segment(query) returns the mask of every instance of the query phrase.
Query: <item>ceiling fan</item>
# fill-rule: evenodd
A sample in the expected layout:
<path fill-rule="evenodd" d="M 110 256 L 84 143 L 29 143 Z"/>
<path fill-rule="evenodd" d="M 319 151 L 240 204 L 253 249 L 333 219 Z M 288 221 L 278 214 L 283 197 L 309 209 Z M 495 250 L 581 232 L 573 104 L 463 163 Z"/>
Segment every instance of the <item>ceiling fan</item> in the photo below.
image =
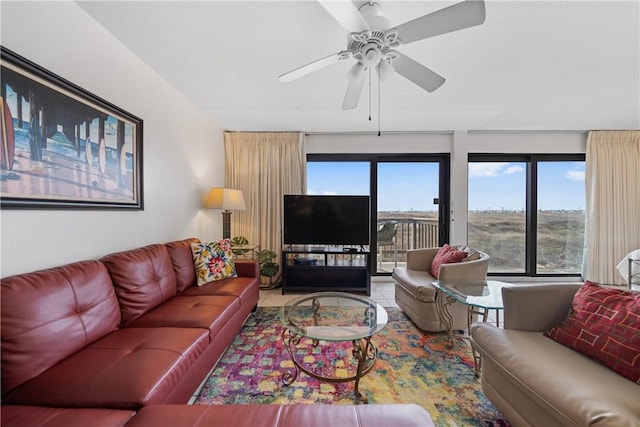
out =
<path fill-rule="evenodd" d="M 431 37 L 479 25 L 485 21 L 485 8 L 483 0 L 467 0 L 391 28 L 389 20 L 383 16 L 381 6 L 373 1 L 365 2 L 359 9 L 349 0 L 318 0 L 328 13 L 349 32 L 346 49 L 286 73 L 279 77 L 281 82 L 286 83 L 330 65 L 352 58 L 357 61 L 348 73 L 349 82 L 343 103 L 342 110 L 356 109 L 364 85 L 366 72 L 375 68 L 381 81 L 394 71 L 429 92 L 433 92 L 445 82 L 445 78 L 412 59 L 395 50 L 398 46 Z"/>

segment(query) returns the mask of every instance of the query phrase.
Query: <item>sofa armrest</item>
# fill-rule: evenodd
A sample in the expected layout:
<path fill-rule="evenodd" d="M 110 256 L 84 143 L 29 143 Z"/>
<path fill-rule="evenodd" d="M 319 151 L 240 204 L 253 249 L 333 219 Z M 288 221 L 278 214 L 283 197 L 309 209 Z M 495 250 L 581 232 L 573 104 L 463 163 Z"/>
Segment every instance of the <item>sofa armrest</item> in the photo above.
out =
<path fill-rule="evenodd" d="M 260 271 L 259 264 L 256 260 L 246 259 L 236 259 L 235 264 L 236 272 L 239 277 L 247 277 L 260 278 Z"/>
<path fill-rule="evenodd" d="M 432 262 L 440 248 L 436 247 L 437 248 L 427 248 L 408 250 L 407 253 L 407 269 L 411 270 L 426 271 L 430 268 Z"/>
<path fill-rule="evenodd" d="M 457 263 L 441 264 L 438 277 L 441 282 L 482 282 L 486 280 L 490 256 L 484 253 L 480 253 L 480 259 L 469 261 L 462 261 Z"/>
<path fill-rule="evenodd" d="M 547 331 L 558 324 L 567 317 L 576 291 L 580 288 L 581 284 L 565 284 L 561 285 L 515 285 L 503 288 L 502 292 L 504 307 L 504 329 L 510 329 L 537 332 Z"/>

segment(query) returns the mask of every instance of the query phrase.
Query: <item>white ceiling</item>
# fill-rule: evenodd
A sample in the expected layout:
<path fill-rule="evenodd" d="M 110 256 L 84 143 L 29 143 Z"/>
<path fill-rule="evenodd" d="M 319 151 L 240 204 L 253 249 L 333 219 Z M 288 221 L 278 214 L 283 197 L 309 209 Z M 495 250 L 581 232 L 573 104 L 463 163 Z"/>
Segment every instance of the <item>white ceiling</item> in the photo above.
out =
<path fill-rule="evenodd" d="M 398 50 L 447 78 L 446 84 L 429 94 L 396 73 L 381 84 L 381 129 L 387 131 L 640 129 L 640 1 L 487 1 L 485 24 L 401 46 Z M 253 131 L 361 132 L 377 131 L 377 82 L 374 78 L 373 121 L 368 120 L 369 105 L 366 85 L 358 108 L 349 112 L 340 110 L 348 81 L 345 76 L 354 60 L 345 61 L 283 85 L 277 76 L 298 67 L 346 48 L 347 32 L 315 1 L 78 1 L 79 5 L 147 64 L 217 122 L 222 129 Z M 451 5 L 458 1 L 428 1 L 380 1 L 385 15 L 394 26 Z M 353 1 L 358 7 L 364 1 Z"/>

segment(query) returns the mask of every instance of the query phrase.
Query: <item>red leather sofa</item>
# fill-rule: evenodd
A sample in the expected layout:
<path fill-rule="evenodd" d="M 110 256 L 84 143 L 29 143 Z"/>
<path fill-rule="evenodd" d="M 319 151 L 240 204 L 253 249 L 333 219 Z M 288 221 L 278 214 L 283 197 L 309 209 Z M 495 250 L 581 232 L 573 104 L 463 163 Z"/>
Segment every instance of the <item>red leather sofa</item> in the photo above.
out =
<path fill-rule="evenodd" d="M 2 409 L 2 425 L 13 426 L 66 427 L 224 427 L 325 427 L 329 426 L 344 427 L 429 427 L 435 425 L 424 408 L 414 404 L 371 404 L 369 405 L 216 405 L 212 406 L 184 405 L 165 405 L 144 407 L 139 412 L 111 409 L 50 408 L 25 406 L 7 406 Z"/>
<path fill-rule="evenodd" d="M 82 261 L 59 267 L 5 278 L 1 281 L 2 381 L 2 403 L 6 404 L 127 409 L 136 410 L 147 405 L 187 402 L 206 375 L 236 335 L 257 303 L 259 294 L 258 262 L 239 260 L 236 264 L 239 277 L 213 282 L 196 289 L 190 244 L 195 238 L 181 241 L 154 245 L 108 255 L 99 260 Z"/>
<path fill-rule="evenodd" d="M 259 269 L 256 261 L 236 260 L 237 277 L 197 286 L 190 244 L 198 239 L 186 239 L 107 255 L 99 260 L 87 260 L 49 269 L 3 278 L 0 283 L 1 319 L 1 371 L 2 403 L 0 417 L 2 426 L 58 425 L 63 426 L 84 425 L 103 426 L 130 425 L 231 425 L 248 414 L 256 414 L 252 425 L 285 425 L 308 416 L 298 412 L 319 413 L 321 406 L 311 405 L 295 410 L 264 405 L 249 409 L 236 406 L 219 406 L 212 412 L 205 407 L 179 405 L 187 402 L 234 338 L 251 312 L 257 305 L 259 294 Z M 344 422 L 335 425 L 357 425 L 361 410 L 327 409 Z M 383 405 L 391 420 L 420 410 L 413 407 L 404 412 L 396 405 Z M 365 409 L 364 419 L 376 418 L 374 409 Z"/>

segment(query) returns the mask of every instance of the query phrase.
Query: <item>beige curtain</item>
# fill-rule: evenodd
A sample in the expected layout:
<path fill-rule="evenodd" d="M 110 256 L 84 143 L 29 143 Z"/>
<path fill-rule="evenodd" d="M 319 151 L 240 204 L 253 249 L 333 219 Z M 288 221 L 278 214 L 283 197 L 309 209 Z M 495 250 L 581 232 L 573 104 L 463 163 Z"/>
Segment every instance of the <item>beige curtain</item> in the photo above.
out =
<path fill-rule="evenodd" d="M 261 250 L 268 249 L 278 253 L 277 261 L 280 265 L 282 239 L 281 235 L 283 199 L 284 194 L 304 194 L 306 190 L 306 154 L 304 146 L 304 133 L 224 132 L 226 174 L 225 179 L 227 187 L 242 190 L 247 208 L 247 211 L 235 211 L 232 217 L 232 237 L 240 235 L 246 237 L 251 244 L 259 245 Z"/>
<path fill-rule="evenodd" d="M 588 136 L 586 158 L 586 236 L 585 279 L 605 284 L 625 284 L 624 280 L 617 271 L 616 266 L 630 251 L 640 248 L 640 131 L 591 131 Z"/>

